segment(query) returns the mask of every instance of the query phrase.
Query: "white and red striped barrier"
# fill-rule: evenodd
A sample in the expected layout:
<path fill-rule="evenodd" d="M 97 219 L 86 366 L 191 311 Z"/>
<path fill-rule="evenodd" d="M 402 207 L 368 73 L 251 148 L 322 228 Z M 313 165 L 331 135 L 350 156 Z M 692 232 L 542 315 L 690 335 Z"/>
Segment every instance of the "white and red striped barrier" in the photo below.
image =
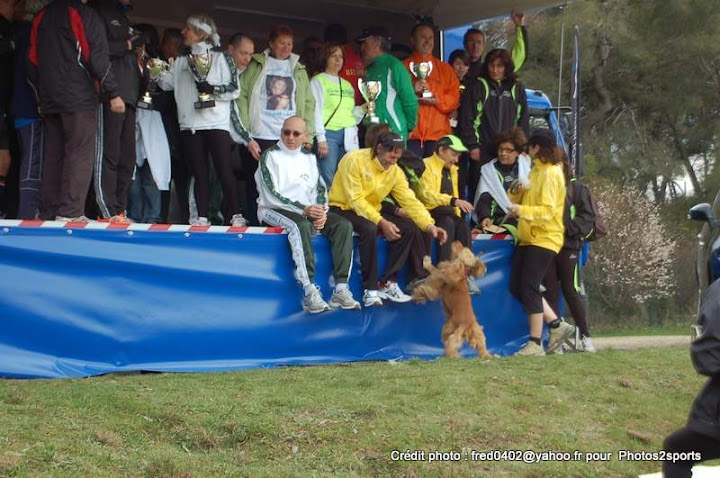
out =
<path fill-rule="evenodd" d="M 88 222 L 69 222 L 34 220 L 0 220 L 0 228 L 13 228 L 72 229 L 95 230 L 128 231 L 201 233 L 244 234 L 285 234 L 284 228 L 275 227 L 243 227 L 221 226 L 198 226 L 174 224 L 152 224 L 130 223 L 126 224 L 94 221 Z M 509 234 L 473 234 L 473 240 L 513 240 Z"/>

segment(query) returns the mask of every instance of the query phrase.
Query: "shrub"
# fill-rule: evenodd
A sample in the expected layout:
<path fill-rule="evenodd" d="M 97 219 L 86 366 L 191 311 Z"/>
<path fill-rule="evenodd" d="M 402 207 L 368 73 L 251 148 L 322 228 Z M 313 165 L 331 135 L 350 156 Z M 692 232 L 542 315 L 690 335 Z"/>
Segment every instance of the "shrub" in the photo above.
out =
<path fill-rule="evenodd" d="M 649 302 L 673 296 L 675 291 L 674 262 L 677 249 L 677 241 L 662 221 L 659 209 L 639 190 L 630 186 L 621 186 L 609 183 L 595 184 L 592 190 L 608 230 L 608 235 L 593 244 L 591 260 L 586 272 L 588 278 L 592 283 L 593 293 L 610 309 L 627 311 L 645 307 Z"/>

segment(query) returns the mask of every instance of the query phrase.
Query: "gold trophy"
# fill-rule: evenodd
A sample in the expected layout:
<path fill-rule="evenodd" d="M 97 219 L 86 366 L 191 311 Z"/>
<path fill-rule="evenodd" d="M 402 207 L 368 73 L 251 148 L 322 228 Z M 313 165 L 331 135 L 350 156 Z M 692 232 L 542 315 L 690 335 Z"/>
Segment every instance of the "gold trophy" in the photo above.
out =
<path fill-rule="evenodd" d="M 419 62 L 421 63 L 410 62 L 409 66 L 410 70 L 413 74 L 418 80 L 423 81 L 423 87 L 422 98 L 433 98 L 434 96 L 432 92 L 428 89 L 426 81 L 432 73 L 433 67 L 433 63 L 429 61 L 427 62 Z"/>
<path fill-rule="evenodd" d="M 212 53 L 208 50 L 206 53 L 196 54 L 190 54 L 188 57 L 188 64 L 197 82 L 205 82 L 212 66 Z M 202 93 L 198 92 L 198 101 L 194 103 L 195 109 L 203 109 L 215 107 L 216 104 L 209 93 Z"/>
<path fill-rule="evenodd" d="M 154 109 L 152 101 L 151 92 L 155 88 L 151 82 L 154 82 L 161 74 L 169 69 L 170 65 L 169 63 L 157 58 L 152 58 L 147 61 L 145 67 L 146 73 L 150 80 L 141 100 L 138 101 L 137 106 L 139 108 L 151 110 Z"/>
<path fill-rule="evenodd" d="M 365 81 L 362 79 L 358 79 L 358 87 L 363 97 L 368 104 L 368 113 L 370 124 L 380 124 L 380 118 L 375 113 L 376 107 L 375 100 L 380 96 L 382 89 L 382 84 L 378 81 Z"/>

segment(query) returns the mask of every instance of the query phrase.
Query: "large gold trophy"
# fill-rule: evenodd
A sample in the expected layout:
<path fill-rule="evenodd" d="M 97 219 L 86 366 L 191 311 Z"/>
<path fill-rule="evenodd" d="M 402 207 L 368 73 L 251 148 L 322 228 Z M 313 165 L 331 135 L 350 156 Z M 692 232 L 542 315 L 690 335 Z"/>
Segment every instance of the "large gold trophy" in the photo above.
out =
<path fill-rule="evenodd" d="M 382 85 L 380 81 L 365 81 L 359 78 L 358 83 L 359 90 L 366 101 L 368 105 L 368 114 L 370 123 L 374 123 L 375 124 L 380 123 L 380 118 L 375 114 L 376 108 L 375 102 L 381 93 L 382 91 Z"/>

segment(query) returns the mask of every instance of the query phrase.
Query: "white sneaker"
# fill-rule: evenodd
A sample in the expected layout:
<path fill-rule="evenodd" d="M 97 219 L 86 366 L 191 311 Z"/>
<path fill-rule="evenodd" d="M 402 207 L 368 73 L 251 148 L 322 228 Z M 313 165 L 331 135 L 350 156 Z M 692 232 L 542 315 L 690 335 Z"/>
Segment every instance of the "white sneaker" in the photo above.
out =
<path fill-rule="evenodd" d="M 379 295 L 378 291 L 374 290 L 365 290 L 363 296 L 363 306 L 367 308 L 369 307 L 382 306 L 383 303 Z"/>
<path fill-rule="evenodd" d="M 356 310 L 361 308 L 360 303 L 353 298 L 351 291 L 347 287 L 342 289 L 336 289 L 333 293 L 328 303 L 331 308 L 341 308 L 347 310 Z"/>
<path fill-rule="evenodd" d="M 584 336 L 582 336 L 578 349 L 578 351 L 582 351 L 592 353 L 596 353 L 597 351 L 590 337 Z"/>
<path fill-rule="evenodd" d="M 95 222 L 83 215 L 82 216 L 76 217 L 69 217 L 57 216 L 55 217 L 55 221 L 62 222 L 85 223 Z"/>
<path fill-rule="evenodd" d="M 378 294 L 381 299 L 386 299 L 394 302 L 401 303 L 406 303 L 412 300 L 412 297 L 404 293 L 399 287 L 396 281 L 389 281 L 379 288 Z"/>
<path fill-rule="evenodd" d="M 234 214 L 231 220 L 231 226 L 234 227 L 247 227 L 248 225 L 248 221 L 241 215 L 243 214 Z"/>
<path fill-rule="evenodd" d="M 550 337 L 547 349 L 547 352 L 550 353 L 554 351 L 562 345 L 566 340 L 569 336 L 575 332 L 575 327 L 568 323 L 563 320 L 558 327 L 550 330 Z"/>
<path fill-rule="evenodd" d="M 207 217 L 199 217 L 194 221 L 192 221 L 190 225 L 193 226 L 199 226 L 204 227 L 211 226 L 211 224 Z"/>
<path fill-rule="evenodd" d="M 312 314 L 319 313 L 330 309 L 329 305 L 324 301 L 320 292 L 317 286 L 313 286 L 313 290 L 308 294 L 303 297 L 302 304 L 303 310 Z"/>

